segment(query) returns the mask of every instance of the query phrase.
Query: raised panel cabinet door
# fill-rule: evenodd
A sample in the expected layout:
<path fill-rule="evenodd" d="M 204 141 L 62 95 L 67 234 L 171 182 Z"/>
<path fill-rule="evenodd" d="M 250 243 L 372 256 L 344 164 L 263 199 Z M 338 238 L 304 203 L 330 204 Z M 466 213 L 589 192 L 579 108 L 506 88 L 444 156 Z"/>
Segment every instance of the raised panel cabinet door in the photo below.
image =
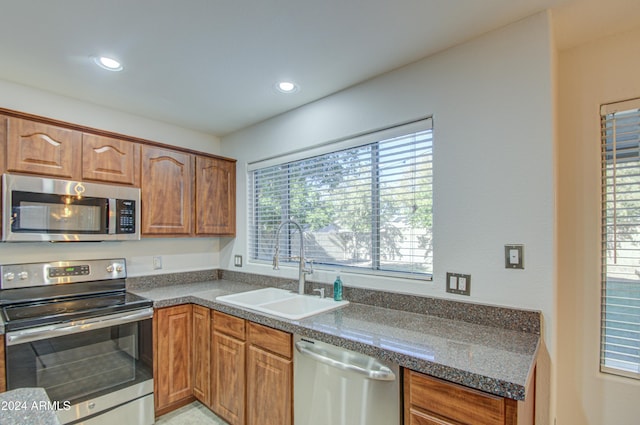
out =
<path fill-rule="evenodd" d="M 10 117 L 8 122 L 7 171 L 12 172 L 19 172 L 79 180 L 80 176 L 82 149 L 81 145 L 82 133 L 77 131 L 17 118 Z"/>
<path fill-rule="evenodd" d="M 123 184 L 139 187 L 139 175 L 140 145 L 132 142 L 85 133 L 82 137 L 82 179 L 103 182 Z"/>
<path fill-rule="evenodd" d="M 220 416 L 232 425 L 244 425 L 245 421 L 245 342 L 236 339 L 215 331 L 213 335 L 212 364 L 212 404 L 214 412 Z"/>
<path fill-rule="evenodd" d="M 142 150 L 141 200 L 142 235 L 191 235 L 192 219 L 192 192 L 193 158 L 190 154 L 144 145 Z"/>
<path fill-rule="evenodd" d="M 292 406 L 292 384 L 293 370 L 292 361 L 283 358 L 254 346 L 250 346 L 248 351 L 247 368 L 247 425 L 291 425 L 293 413 Z"/>
<path fill-rule="evenodd" d="M 196 234 L 205 235 L 235 235 L 236 221 L 235 217 L 236 189 L 236 161 L 197 156 L 196 161 Z"/>
<path fill-rule="evenodd" d="M 158 384 L 157 389 L 157 411 L 171 404 L 192 396 L 192 311 L 192 306 L 190 304 L 158 309 L 157 314 L 157 351 L 157 368 L 156 366 Z"/>
<path fill-rule="evenodd" d="M 210 310 L 205 307 L 194 305 L 193 308 L 193 393 L 196 398 L 206 405 L 210 405 L 210 387 L 209 383 L 210 375 L 210 326 L 211 322 L 210 317 Z"/>

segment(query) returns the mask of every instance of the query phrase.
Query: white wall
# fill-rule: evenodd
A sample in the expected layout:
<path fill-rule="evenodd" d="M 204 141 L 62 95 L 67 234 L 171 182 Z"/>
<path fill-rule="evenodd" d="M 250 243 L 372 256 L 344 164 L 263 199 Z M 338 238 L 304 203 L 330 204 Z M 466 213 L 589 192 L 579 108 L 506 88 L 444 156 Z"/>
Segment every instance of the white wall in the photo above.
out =
<path fill-rule="evenodd" d="M 91 243 L 73 244 L 25 243 L 0 244 L 0 264 L 73 259 L 84 259 L 113 257 L 125 257 L 128 263 L 130 276 L 134 276 L 161 272 L 163 273 L 214 268 L 219 266 L 218 254 L 219 248 L 218 238 L 199 238 L 197 239 L 153 239 L 130 242 Z M 0 107 L 55 119 L 163 143 L 215 154 L 220 154 L 220 141 L 216 137 L 141 117 L 132 115 L 5 81 L 0 80 Z M 161 255 L 163 259 L 163 269 L 159 271 L 152 271 L 152 259 L 153 255 Z"/>
<path fill-rule="evenodd" d="M 289 268 L 276 272 L 270 266 L 247 262 L 246 163 L 354 134 L 429 115 L 434 116 L 434 281 L 430 283 L 343 274 L 344 285 L 376 287 L 392 291 L 541 310 L 544 316 L 544 339 L 553 360 L 554 356 L 554 285 L 555 273 L 554 134 L 551 30 L 548 14 L 541 13 L 413 64 L 223 138 L 222 153 L 238 159 L 238 197 L 237 238 L 221 245 L 221 267 L 233 269 L 232 256 L 240 253 L 245 259 L 244 271 L 295 278 L 297 270 Z M 445 294 L 445 275 L 446 271 L 472 274 L 471 298 Z M 548 423 L 550 364 L 541 366 L 538 424 Z M 504 269 L 504 244 L 525 244 L 525 270 Z M 331 273 L 317 272 L 312 279 L 332 281 Z"/>
<path fill-rule="evenodd" d="M 557 416 L 559 425 L 631 425 L 640 423 L 640 381 L 616 377 L 599 373 L 600 283 L 600 143 L 599 105 L 640 96 L 640 57 L 637 52 L 640 41 L 640 29 L 591 42 L 560 53 L 559 60 L 558 219 L 558 359 Z"/>

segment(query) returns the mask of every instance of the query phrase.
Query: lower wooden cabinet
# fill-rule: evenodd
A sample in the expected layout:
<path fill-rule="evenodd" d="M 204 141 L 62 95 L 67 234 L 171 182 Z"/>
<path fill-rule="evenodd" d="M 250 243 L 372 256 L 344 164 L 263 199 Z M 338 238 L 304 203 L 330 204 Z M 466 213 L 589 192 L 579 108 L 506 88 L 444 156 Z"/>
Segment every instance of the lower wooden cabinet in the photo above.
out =
<path fill-rule="evenodd" d="M 529 391 L 531 400 L 526 403 L 504 398 L 448 382 L 413 371 L 404 369 L 404 425 L 530 425 L 534 424 L 533 407 L 533 391 Z"/>
<path fill-rule="evenodd" d="M 253 323 L 249 323 L 247 370 L 247 425 L 292 425 L 293 415 L 293 377 L 292 338 L 291 334 Z"/>
<path fill-rule="evenodd" d="M 245 352 L 246 343 L 245 330 L 246 320 L 213 311 L 213 340 L 211 354 L 212 373 L 211 378 L 211 408 L 231 425 L 245 425 L 245 399 L 246 395 Z"/>
<path fill-rule="evenodd" d="M 192 362 L 192 304 L 163 308 L 156 310 L 154 318 L 154 326 L 155 346 L 154 359 L 155 408 L 157 416 L 189 402 L 193 399 Z"/>
<path fill-rule="evenodd" d="M 197 305 L 193 305 L 193 350 L 192 354 L 193 362 L 193 395 L 205 405 L 210 406 L 210 398 L 211 394 L 210 387 L 210 374 L 211 326 L 210 309 Z"/>

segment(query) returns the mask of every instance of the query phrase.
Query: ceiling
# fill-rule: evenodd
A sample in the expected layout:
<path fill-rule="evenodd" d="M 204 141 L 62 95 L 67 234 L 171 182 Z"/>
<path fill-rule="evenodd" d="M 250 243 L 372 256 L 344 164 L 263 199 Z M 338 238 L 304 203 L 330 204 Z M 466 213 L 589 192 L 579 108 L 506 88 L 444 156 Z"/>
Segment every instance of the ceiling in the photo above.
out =
<path fill-rule="evenodd" d="M 0 79 L 42 89 L 125 112 L 220 136 L 248 126 L 344 89 L 545 9 L 559 7 L 558 18 L 569 31 L 558 35 L 562 45 L 569 46 L 579 38 L 593 35 L 592 31 L 583 32 L 576 16 L 586 22 L 586 15 L 594 22 L 601 22 L 603 0 L 346 0 L 303 1 L 299 0 L 65 0 L 0 0 Z M 91 59 L 97 55 L 108 55 L 120 60 L 125 69 L 117 74 L 98 68 Z M 273 85 L 281 79 L 293 80 L 301 87 L 297 93 L 285 95 L 276 91 Z M 637 11 L 638 0 L 609 0 L 604 4 L 621 3 Z"/>

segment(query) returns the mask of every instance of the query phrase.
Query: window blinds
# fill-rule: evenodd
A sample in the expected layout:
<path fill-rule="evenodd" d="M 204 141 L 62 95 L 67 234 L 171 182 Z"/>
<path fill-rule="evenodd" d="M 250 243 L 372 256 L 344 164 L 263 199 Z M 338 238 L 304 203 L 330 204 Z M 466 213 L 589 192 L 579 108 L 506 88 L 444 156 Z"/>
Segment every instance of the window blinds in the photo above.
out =
<path fill-rule="evenodd" d="M 326 145 L 308 152 L 319 154 L 304 157 L 300 151 L 289 157 L 268 160 L 263 164 L 251 164 L 249 174 L 249 251 L 251 260 L 271 262 L 274 253 L 276 229 L 281 222 L 290 218 L 300 223 L 304 230 L 305 256 L 319 266 L 346 267 L 378 273 L 393 272 L 405 273 L 420 278 L 429 278 L 432 272 L 432 137 L 431 120 L 427 119 Z M 279 243 L 281 257 L 280 264 L 286 264 L 287 258 L 298 256 L 300 236 L 294 226 L 281 231 Z"/>
<path fill-rule="evenodd" d="M 603 105 L 601 109 L 602 201 L 602 257 L 601 334 L 601 371 L 640 379 L 640 144 L 640 99 L 613 104 Z"/>

